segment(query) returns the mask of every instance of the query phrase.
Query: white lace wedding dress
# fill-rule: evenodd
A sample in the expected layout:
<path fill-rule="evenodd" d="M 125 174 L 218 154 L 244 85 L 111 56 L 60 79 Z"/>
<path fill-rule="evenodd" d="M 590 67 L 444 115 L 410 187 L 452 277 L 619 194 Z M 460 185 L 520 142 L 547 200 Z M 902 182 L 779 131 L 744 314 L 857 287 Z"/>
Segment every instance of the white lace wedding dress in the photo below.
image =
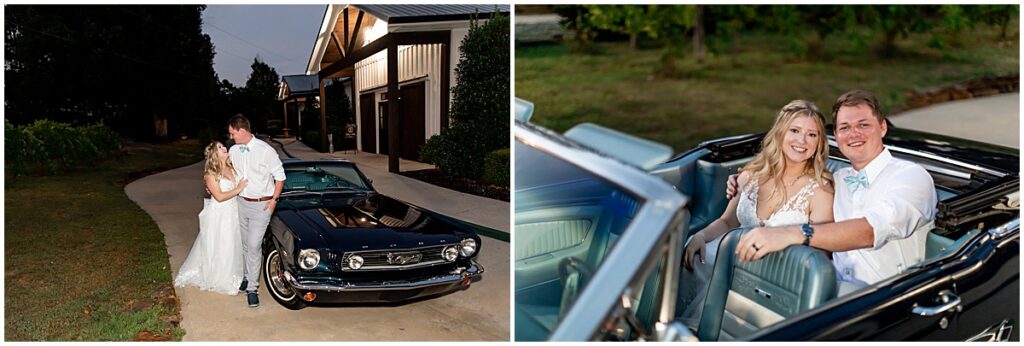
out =
<path fill-rule="evenodd" d="M 229 295 L 236 295 L 243 278 L 243 258 L 241 248 L 241 239 L 237 201 L 233 197 L 221 203 L 210 197 L 205 200 L 203 210 L 199 213 L 200 231 L 187 258 L 179 271 L 174 284 L 177 287 L 191 286 L 206 290 Z M 227 191 L 235 187 L 235 182 L 223 177 L 219 182 L 221 191 Z"/>
<path fill-rule="evenodd" d="M 809 200 L 818 184 L 813 180 L 806 184 L 781 207 L 766 220 L 760 219 L 757 215 L 757 204 L 759 185 L 756 177 L 742 189 L 736 211 L 738 220 L 741 227 L 754 227 L 761 226 L 772 227 L 798 225 L 809 222 Z M 684 308 L 680 320 L 693 330 L 697 329 L 705 300 L 708 286 L 721 240 L 723 235 L 705 244 L 705 263 L 694 261 L 694 269 L 692 273 L 683 269 L 684 278 L 680 290 L 680 307 Z"/>

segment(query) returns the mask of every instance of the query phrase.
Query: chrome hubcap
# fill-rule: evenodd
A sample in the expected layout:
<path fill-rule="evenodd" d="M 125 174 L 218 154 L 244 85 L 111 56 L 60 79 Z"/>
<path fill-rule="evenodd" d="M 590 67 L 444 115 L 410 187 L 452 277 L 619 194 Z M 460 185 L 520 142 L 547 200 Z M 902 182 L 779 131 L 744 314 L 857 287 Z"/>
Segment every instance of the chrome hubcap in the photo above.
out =
<path fill-rule="evenodd" d="M 268 278 L 274 290 L 278 292 L 282 299 L 289 300 L 294 298 L 295 294 L 286 282 L 284 275 L 284 271 L 280 256 L 275 250 L 268 262 L 267 270 Z"/>

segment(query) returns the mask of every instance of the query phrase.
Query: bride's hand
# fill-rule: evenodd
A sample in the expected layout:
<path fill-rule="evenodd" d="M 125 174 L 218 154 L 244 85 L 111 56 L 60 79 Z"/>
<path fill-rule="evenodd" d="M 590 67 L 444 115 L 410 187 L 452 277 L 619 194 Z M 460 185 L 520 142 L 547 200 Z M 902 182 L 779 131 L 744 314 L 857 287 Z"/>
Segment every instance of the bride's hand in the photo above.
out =
<path fill-rule="evenodd" d="M 705 254 L 706 240 L 702 232 L 698 232 L 691 238 L 685 249 L 684 258 L 684 268 L 692 272 L 694 269 L 694 264 L 695 256 L 699 255 L 701 264 L 705 262 Z"/>
<path fill-rule="evenodd" d="M 236 187 L 240 190 L 244 189 L 247 186 L 248 180 L 244 178 L 243 178 L 237 183 Z"/>

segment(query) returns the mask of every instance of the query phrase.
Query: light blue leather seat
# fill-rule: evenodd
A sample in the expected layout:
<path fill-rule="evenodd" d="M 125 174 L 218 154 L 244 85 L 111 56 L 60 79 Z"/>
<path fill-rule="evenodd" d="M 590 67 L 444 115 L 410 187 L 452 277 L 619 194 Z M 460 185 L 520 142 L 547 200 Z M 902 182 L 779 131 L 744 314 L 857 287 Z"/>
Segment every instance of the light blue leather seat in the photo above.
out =
<path fill-rule="evenodd" d="M 732 231 L 725 236 L 719 247 L 719 256 L 712 273 L 709 289 L 697 333 L 698 339 L 707 341 L 739 339 L 752 334 L 765 327 L 797 314 L 814 308 L 836 297 L 838 291 L 834 267 L 822 251 L 804 246 L 792 246 L 782 251 L 771 254 L 758 261 L 739 263 L 734 251 L 741 236 L 750 230 L 745 228 Z"/>

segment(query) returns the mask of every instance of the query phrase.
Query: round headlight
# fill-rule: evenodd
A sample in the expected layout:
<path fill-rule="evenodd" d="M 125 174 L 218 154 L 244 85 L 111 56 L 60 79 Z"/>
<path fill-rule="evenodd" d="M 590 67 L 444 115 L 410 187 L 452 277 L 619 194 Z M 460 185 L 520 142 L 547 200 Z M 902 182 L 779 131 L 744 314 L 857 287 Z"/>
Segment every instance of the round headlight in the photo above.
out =
<path fill-rule="evenodd" d="M 359 269 L 363 266 L 364 262 L 364 260 L 362 256 L 358 255 L 353 255 L 348 258 L 348 264 L 349 268 L 355 270 Z"/>
<path fill-rule="evenodd" d="M 313 269 L 319 264 L 320 260 L 320 256 L 317 250 L 311 249 L 305 249 L 300 251 L 299 258 L 299 264 L 300 268 L 307 270 Z"/>
<path fill-rule="evenodd" d="M 444 248 L 442 252 L 442 256 L 446 261 L 450 262 L 455 261 L 458 255 L 459 251 L 457 247 L 455 246 L 449 246 Z"/>
<path fill-rule="evenodd" d="M 464 257 L 469 257 L 475 254 L 477 250 L 477 242 L 474 240 L 476 239 L 468 238 L 462 240 L 460 244 L 460 255 Z"/>

